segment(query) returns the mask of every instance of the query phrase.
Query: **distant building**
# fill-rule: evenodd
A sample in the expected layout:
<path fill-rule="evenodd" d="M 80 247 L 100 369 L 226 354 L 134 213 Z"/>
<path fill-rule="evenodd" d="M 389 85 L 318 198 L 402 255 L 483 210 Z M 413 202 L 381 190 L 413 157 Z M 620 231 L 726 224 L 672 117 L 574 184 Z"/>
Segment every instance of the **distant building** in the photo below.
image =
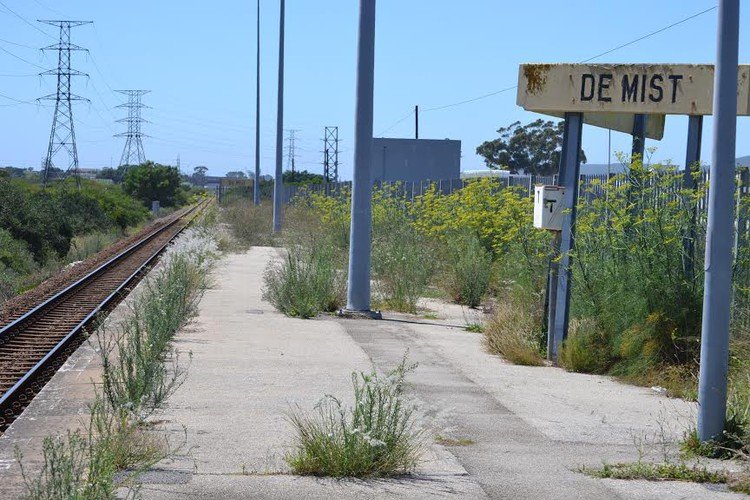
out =
<path fill-rule="evenodd" d="M 460 179 L 488 178 L 487 177 L 507 178 L 511 176 L 510 171 L 506 170 L 494 169 L 482 169 L 478 170 L 470 170 L 460 172 Z"/>
<path fill-rule="evenodd" d="M 373 140 L 372 161 L 372 172 L 374 181 L 396 182 L 418 182 L 428 180 L 458 179 L 460 177 L 461 141 L 457 140 L 404 139 L 376 138 Z"/>
<path fill-rule="evenodd" d="M 91 168 L 78 168 L 78 174 L 81 178 L 93 180 L 96 179 L 101 169 Z"/>

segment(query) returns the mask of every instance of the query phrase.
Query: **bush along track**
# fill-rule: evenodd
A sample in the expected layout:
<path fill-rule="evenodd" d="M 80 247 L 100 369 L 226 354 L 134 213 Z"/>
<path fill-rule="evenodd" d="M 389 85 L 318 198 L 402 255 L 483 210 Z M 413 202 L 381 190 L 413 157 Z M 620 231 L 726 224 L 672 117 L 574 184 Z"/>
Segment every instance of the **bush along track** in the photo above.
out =
<path fill-rule="evenodd" d="M 211 229 L 199 224 L 188 230 L 165 253 L 159 266 L 143 282 L 136 296 L 129 300 L 129 312 L 116 324 L 105 324 L 97 331 L 95 344 L 99 349 L 102 365 L 102 383 L 96 385 L 94 401 L 89 405 L 89 420 L 83 429 L 45 438 L 42 451 L 43 459 L 41 470 L 32 473 L 23 467 L 23 457 L 17 448 L 17 458 L 22 468 L 27 498 L 34 499 L 60 498 L 89 500 L 115 497 L 118 487 L 129 487 L 127 495 L 135 498 L 138 494 L 137 481 L 140 473 L 171 453 L 171 446 L 150 423 L 149 418 L 179 386 L 184 379 L 186 371 L 172 345 L 173 337 L 197 314 L 197 305 L 206 286 L 211 267 L 218 255 Z"/>

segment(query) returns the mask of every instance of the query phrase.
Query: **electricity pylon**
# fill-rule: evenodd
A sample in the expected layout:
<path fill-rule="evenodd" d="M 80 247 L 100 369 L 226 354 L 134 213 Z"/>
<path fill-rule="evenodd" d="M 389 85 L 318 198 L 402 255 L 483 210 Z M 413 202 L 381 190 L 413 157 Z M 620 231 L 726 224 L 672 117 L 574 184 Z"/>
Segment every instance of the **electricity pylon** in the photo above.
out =
<path fill-rule="evenodd" d="M 294 182 L 296 153 L 296 133 L 300 131 L 296 129 L 288 129 L 288 142 L 287 165 L 287 170 L 291 172 L 291 176 L 292 182 Z"/>
<path fill-rule="evenodd" d="M 44 164 L 43 183 L 47 183 L 54 165 L 53 160 L 62 149 L 67 153 L 69 158 L 65 174 L 73 173 L 80 185 L 78 173 L 79 165 L 74 126 L 72 101 L 89 101 L 73 93 L 71 86 L 72 76 L 89 76 L 71 68 L 71 52 L 88 50 L 71 43 L 71 28 L 87 24 L 92 24 L 92 21 L 46 20 L 38 20 L 38 22 L 58 27 L 60 31 L 58 44 L 42 48 L 43 51 L 58 51 L 58 66 L 56 70 L 45 71 L 40 75 L 57 76 L 57 86 L 56 93 L 39 98 L 39 100 L 55 100 L 55 108 L 47 154 Z"/>
<path fill-rule="evenodd" d="M 338 182 L 338 145 L 339 141 L 338 136 L 338 126 L 334 127 L 325 127 L 324 136 L 324 150 L 323 173 L 325 182 Z"/>
<path fill-rule="evenodd" d="M 128 102 L 117 106 L 119 108 L 124 108 L 128 110 L 128 117 L 116 121 L 119 123 L 127 123 L 128 127 L 127 132 L 115 135 L 115 137 L 125 137 L 126 140 L 120 162 L 120 166 L 142 165 L 146 160 L 142 141 L 142 137 L 148 137 L 141 133 L 141 124 L 149 122 L 141 117 L 141 110 L 149 107 L 142 103 L 142 96 L 150 92 L 149 90 L 117 90 L 117 92 L 128 96 Z"/>

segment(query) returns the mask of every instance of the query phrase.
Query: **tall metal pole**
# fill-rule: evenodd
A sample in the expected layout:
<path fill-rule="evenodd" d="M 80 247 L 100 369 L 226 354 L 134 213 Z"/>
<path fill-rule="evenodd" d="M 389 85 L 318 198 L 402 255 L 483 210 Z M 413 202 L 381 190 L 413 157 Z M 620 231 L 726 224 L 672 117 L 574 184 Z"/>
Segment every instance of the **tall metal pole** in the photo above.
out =
<path fill-rule="evenodd" d="M 419 107 L 417 104 L 415 107 L 415 139 L 419 139 Z"/>
<path fill-rule="evenodd" d="M 254 187 L 254 204 L 259 206 L 260 202 L 260 129 L 260 0 L 257 0 L 257 32 L 256 55 L 256 93 L 255 146 L 255 171 L 253 187 Z"/>
<path fill-rule="evenodd" d="M 557 286 L 554 309 L 554 327 L 551 353 L 548 351 L 548 358 L 556 360 L 562 343 L 567 338 L 569 319 L 570 291 L 570 284 L 572 272 L 572 261 L 571 252 L 574 246 L 580 166 L 580 155 L 582 136 L 583 113 L 565 113 L 565 120 L 563 140 L 559 172 L 559 183 L 565 188 L 564 201 L 564 206 L 566 210 L 562 217 L 562 229 L 559 249 L 560 259 L 557 282 L 551 286 Z"/>
<path fill-rule="evenodd" d="M 354 312 L 370 312 L 371 219 L 371 197 L 372 193 L 371 154 L 373 139 L 373 106 L 375 21 L 376 0 L 360 0 L 356 102 L 354 168 L 352 194 L 349 266 L 347 300 L 347 310 Z"/>
<path fill-rule="evenodd" d="M 715 70 L 713 111 L 714 115 L 712 155 L 706 243 L 705 272 L 699 386 L 698 437 L 702 442 L 720 437 L 724 429 L 726 409 L 731 291 L 731 278 L 734 212 L 737 95 L 738 71 L 739 0 L 720 0 L 718 12 L 717 62 Z"/>
<path fill-rule="evenodd" d="M 275 170 L 273 206 L 273 232 L 277 233 L 281 231 L 281 227 L 283 186 L 283 173 L 282 169 L 283 149 L 283 113 L 284 97 L 283 93 L 284 81 L 284 32 L 285 10 L 285 0 L 280 0 L 280 18 L 279 51 L 278 86 L 277 120 L 276 143 L 276 161 Z"/>

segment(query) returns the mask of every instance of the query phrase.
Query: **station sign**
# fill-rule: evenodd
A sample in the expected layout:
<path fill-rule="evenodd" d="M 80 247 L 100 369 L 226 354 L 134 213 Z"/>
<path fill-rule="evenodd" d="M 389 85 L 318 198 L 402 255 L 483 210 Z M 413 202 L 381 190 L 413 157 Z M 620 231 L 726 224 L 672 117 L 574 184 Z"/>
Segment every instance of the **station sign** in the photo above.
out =
<path fill-rule="evenodd" d="M 646 125 L 646 136 L 650 139 L 661 139 L 664 134 L 664 115 L 709 115 L 713 113 L 714 68 L 712 64 L 522 64 L 518 73 L 518 90 L 517 103 L 526 110 L 561 117 L 566 112 L 584 113 L 583 123 L 632 134 L 634 115 L 639 114 L 649 115 Z M 737 115 L 742 116 L 750 115 L 750 65 L 740 65 L 737 84 Z"/>
<path fill-rule="evenodd" d="M 527 110 L 559 116 L 560 112 L 576 112 L 587 113 L 637 114 L 660 115 L 674 114 L 681 115 L 711 115 L 713 103 L 714 65 L 705 64 L 524 64 L 520 66 L 517 103 Z M 738 79 L 738 116 L 750 115 L 750 65 L 740 65 Z"/>

